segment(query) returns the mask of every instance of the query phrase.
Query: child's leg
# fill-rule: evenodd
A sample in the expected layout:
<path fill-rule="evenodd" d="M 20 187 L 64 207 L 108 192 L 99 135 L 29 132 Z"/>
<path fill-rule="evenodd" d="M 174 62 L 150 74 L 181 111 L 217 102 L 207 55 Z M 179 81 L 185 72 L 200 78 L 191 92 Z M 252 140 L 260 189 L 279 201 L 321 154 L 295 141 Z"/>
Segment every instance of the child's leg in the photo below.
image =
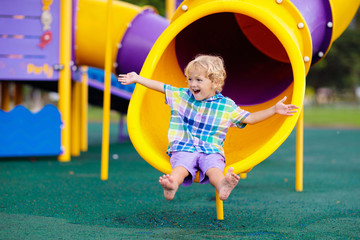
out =
<path fill-rule="evenodd" d="M 174 197 L 176 192 L 177 192 L 179 185 L 183 183 L 184 179 L 189 175 L 189 172 L 185 168 L 181 166 L 176 166 L 172 171 L 170 175 L 163 175 L 163 176 L 159 178 L 159 183 L 160 183 L 164 190 L 164 195 L 167 200 L 172 200 Z"/>
<path fill-rule="evenodd" d="M 226 200 L 229 196 L 231 192 L 235 187 L 239 181 L 240 177 L 234 173 L 233 172 L 233 167 L 230 167 L 228 171 L 225 176 L 223 175 L 222 171 L 218 168 L 213 167 L 215 168 L 210 168 L 206 173 L 206 174 L 209 178 L 210 183 L 214 186 L 217 191 L 219 195 L 220 200 Z"/>

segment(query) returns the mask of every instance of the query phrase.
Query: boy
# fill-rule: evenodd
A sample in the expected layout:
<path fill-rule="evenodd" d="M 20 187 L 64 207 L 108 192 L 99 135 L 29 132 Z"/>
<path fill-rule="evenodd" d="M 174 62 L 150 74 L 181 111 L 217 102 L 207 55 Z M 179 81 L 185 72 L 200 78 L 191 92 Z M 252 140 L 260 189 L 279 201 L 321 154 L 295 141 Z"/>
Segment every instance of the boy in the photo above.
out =
<path fill-rule="evenodd" d="M 195 178 L 197 170 L 199 172 L 199 183 L 211 183 L 216 189 L 221 200 L 226 200 L 239 181 L 240 177 L 234 173 L 232 166 L 224 176 L 225 161 L 223 145 L 229 127 L 236 126 L 243 129 L 247 124 L 254 124 L 262 121 L 276 114 L 291 116 L 298 107 L 294 105 L 284 105 L 286 97 L 270 108 L 250 114 L 236 105 L 234 101 L 222 95 L 221 92 L 225 81 L 226 75 L 223 59 L 217 56 L 205 55 L 199 55 L 190 62 L 184 70 L 188 81 L 188 88 L 177 88 L 157 81 L 144 78 L 133 72 L 119 75 L 118 81 L 125 85 L 136 83 L 165 94 L 166 103 L 171 107 L 171 117 L 168 136 L 169 140 L 168 152 L 172 169 L 171 174 L 160 176 L 159 182 L 164 191 L 164 195 L 167 200 L 173 199 L 180 185 L 187 186 L 191 185 Z"/>

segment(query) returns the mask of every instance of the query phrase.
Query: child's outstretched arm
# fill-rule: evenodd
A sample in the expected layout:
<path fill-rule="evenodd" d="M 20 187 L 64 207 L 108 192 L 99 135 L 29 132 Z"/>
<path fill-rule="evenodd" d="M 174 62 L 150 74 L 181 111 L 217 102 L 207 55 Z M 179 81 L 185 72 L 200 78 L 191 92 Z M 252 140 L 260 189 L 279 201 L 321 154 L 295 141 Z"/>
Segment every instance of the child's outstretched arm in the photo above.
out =
<path fill-rule="evenodd" d="M 287 98 L 286 96 L 275 105 L 267 109 L 260 111 L 259 111 L 252 113 L 245 118 L 243 122 L 249 124 L 255 124 L 264 120 L 276 114 L 278 114 L 288 116 L 292 116 L 297 111 L 294 109 L 298 109 L 298 107 L 294 105 L 291 104 L 287 105 L 283 103 Z"/>
<path fill-rule="evenodd" d="M 157 81 L 145 78 L 140 76 L 136 73 L 134 72 L 130 72 L 132 73 L 125 74 L 121 74 L 118 76 L 118 80 L 121 84 L 126 85 L 128 85 L 134 83 L 138 83 L 148 88 L 164 93 L 164 83 Z"/>

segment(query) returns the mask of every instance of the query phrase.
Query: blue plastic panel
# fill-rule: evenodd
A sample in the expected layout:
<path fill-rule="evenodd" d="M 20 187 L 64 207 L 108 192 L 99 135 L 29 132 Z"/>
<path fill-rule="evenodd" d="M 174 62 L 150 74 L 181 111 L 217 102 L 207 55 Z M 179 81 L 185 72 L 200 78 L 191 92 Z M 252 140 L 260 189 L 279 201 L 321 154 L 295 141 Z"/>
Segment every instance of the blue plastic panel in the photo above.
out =
<path fill-rule="evenodd" d="M 61 152 L 61 118 L 59 110 L 54 105 L 47 105 L 37 113 L 33 113 L 20 104 L 9 112 L 6 112 L 0 109 L 0 157 L 40 156 L 48 156 L 59 155 Z"/>

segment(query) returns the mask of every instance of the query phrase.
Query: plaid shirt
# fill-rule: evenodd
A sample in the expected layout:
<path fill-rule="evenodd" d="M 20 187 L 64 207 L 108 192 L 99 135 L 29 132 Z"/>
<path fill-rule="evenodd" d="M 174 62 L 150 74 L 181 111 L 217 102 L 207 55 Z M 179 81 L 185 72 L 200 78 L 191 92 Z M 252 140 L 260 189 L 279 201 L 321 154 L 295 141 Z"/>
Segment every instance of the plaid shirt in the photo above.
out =
<path fill-rule="evenodd" d="M 240 128 L 245 128 L 246 124 L 242 122 L 250 113 L 237 106 L 234 101 L 226 97 L 219 93 L 212 97 L 201 101 L 196 100 L 188 88 L 176 88 L 169 85 L 164 85 L 166 103 L 171 107 L 171 117 L 168 135 L 169 139 L 169 146 L 167 152 L 171 156 L 171 152 L 182 151 L 192 152 L 196 151 L 208 154 L 213 153 L 219 153 L 224 156 L 223 144 L 228 130 L 231 127 L 236 126 Z"/>

